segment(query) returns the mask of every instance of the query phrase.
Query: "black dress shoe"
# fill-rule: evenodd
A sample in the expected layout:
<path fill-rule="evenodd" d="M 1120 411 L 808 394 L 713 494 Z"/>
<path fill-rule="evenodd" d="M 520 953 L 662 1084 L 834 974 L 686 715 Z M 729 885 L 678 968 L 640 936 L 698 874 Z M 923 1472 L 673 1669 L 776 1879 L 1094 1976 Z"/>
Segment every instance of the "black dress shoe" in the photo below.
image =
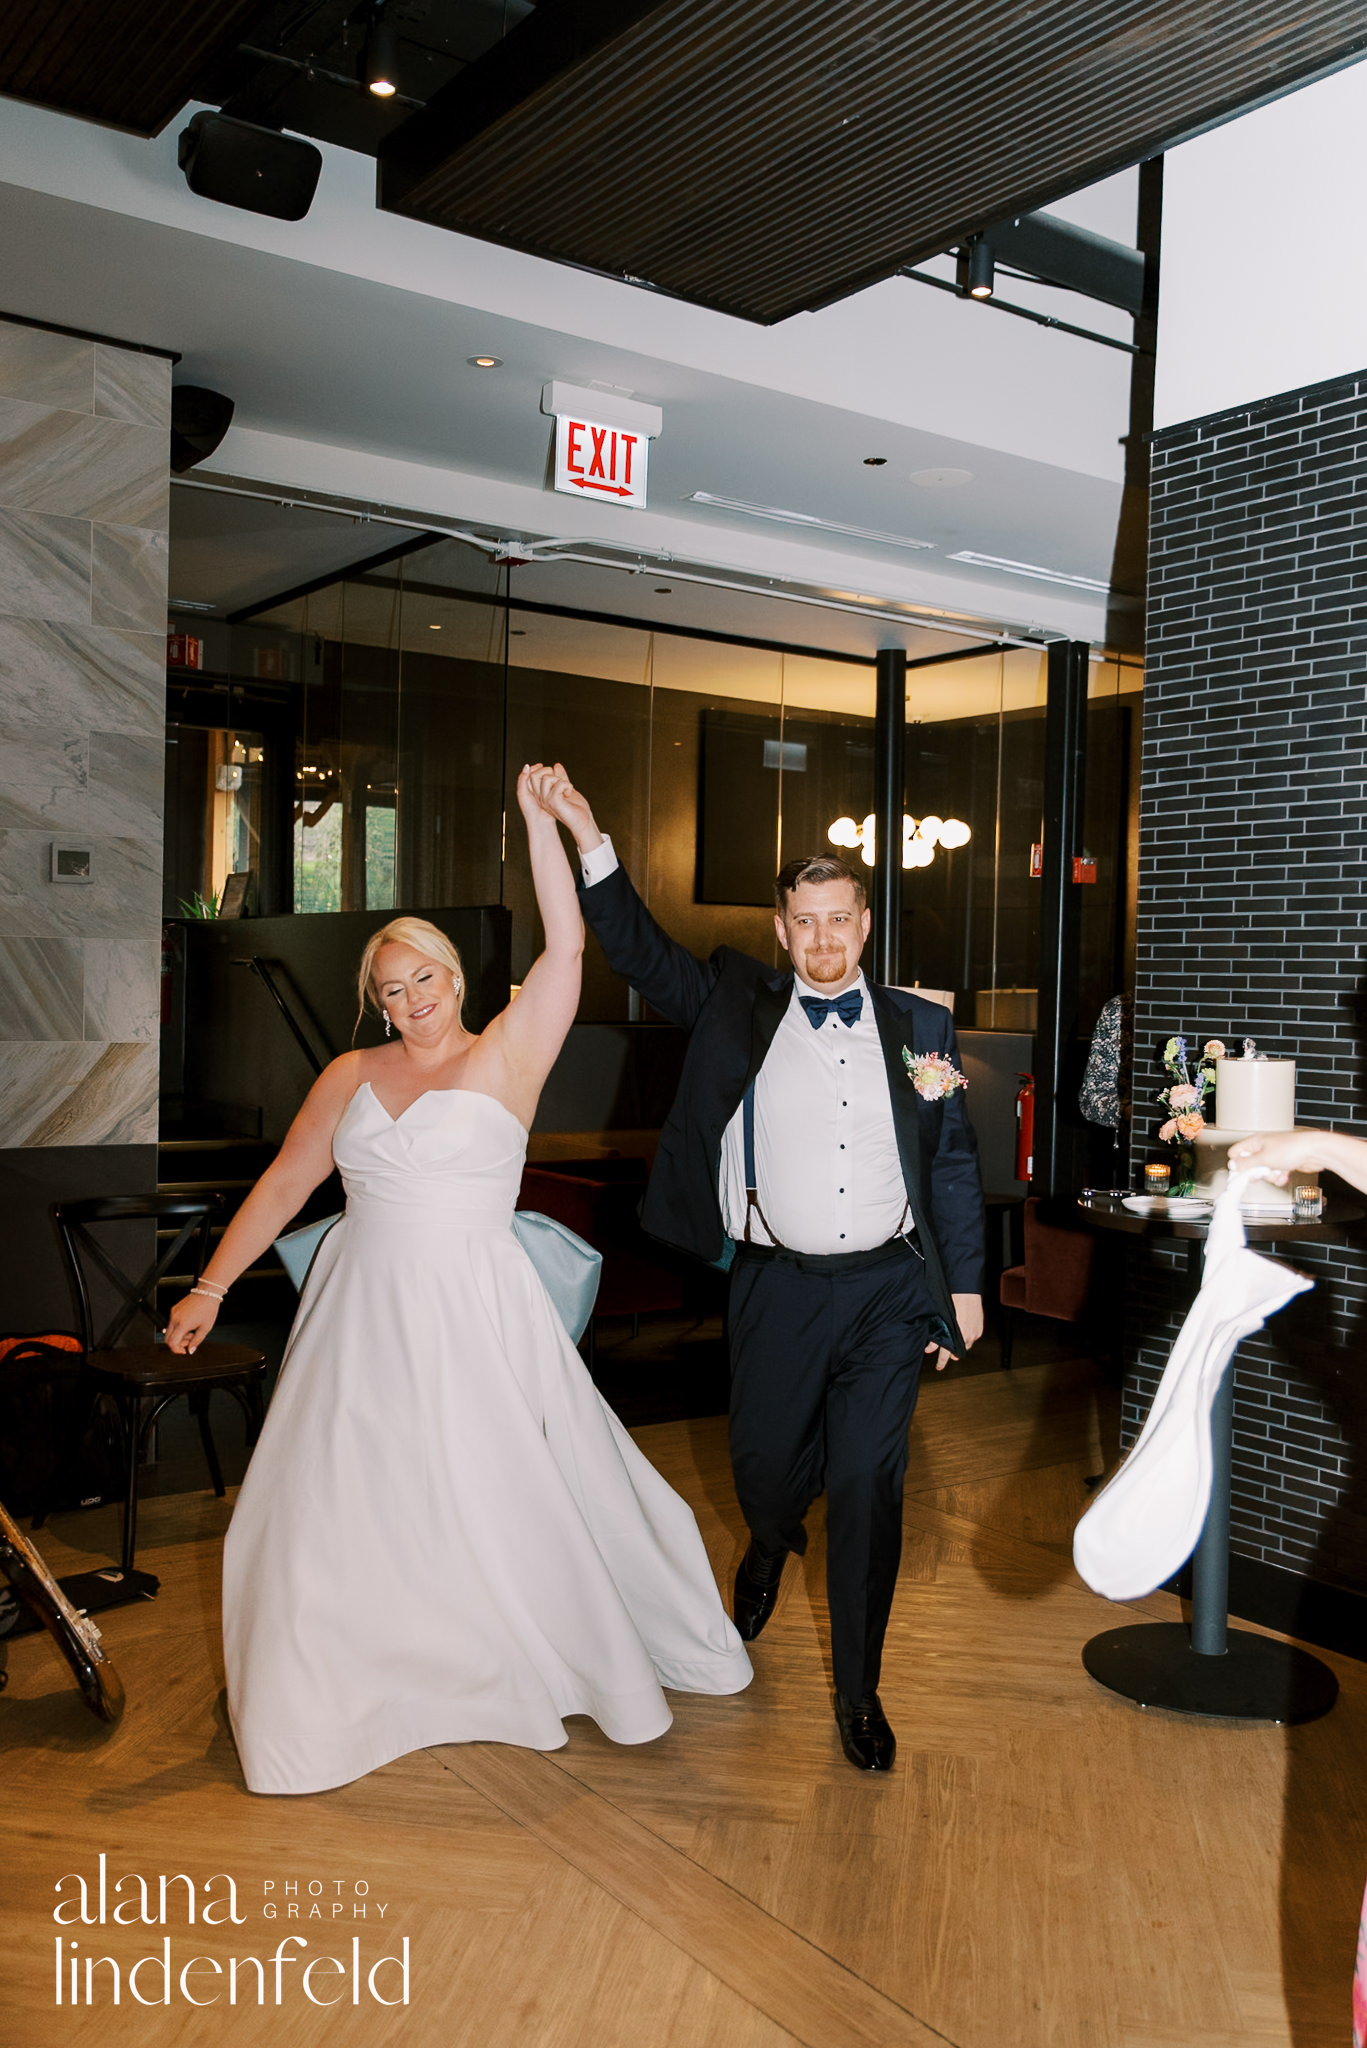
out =
<path fill-rule="evenodd" d="M 733 1609 L 735 1623 L 742 1640 L 750 1642 L 758 1637 L 774 1610 L 787 1550 L 766 1551 L 752 1539 L 738 1570 L 735 1583 Z"/>
<path fill-rule="evenodd" d="M 896 1755 L 896 1740 L 882 1709 L 878 1694 L 870 1691 L 854 1702 L 838 1692 L 835 1696 L 835 1711 L 845 1757 L 858 1769 L 871 1772 L 891 1771 Z"/>

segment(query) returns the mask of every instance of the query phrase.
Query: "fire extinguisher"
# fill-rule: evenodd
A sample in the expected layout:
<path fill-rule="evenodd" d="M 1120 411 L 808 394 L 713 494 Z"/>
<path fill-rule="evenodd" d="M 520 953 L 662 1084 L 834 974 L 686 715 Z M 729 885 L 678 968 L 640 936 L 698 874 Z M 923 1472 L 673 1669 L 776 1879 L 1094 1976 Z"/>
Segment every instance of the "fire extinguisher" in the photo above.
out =
<path fill-rule="evenodd" d="M 1028 1182 L 1032 1178 L 1033 1166 L 1034 1081 L 1032 1073 L 1018 1073 L 1017 1077 L 1020 1084 L 1015 1100 L 1017 1126 L 1015 1172 L 1017 1180 Z"/>

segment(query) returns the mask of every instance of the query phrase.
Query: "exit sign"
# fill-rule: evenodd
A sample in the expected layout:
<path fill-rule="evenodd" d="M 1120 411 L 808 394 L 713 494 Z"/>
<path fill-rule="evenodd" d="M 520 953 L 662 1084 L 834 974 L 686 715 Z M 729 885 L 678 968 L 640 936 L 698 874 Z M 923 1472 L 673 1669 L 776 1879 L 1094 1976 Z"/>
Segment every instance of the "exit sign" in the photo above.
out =
<path fill-rule="evenodd" d="M 554 490 L 581 499 L 644 509 L 647 502 L 647 474 L 650 441 L 662 432 L 663 418 L 660 407 L 638 400 L 634 394 L 614 386 L 577 386 L 555 379 L 542 387 L 541 412 L 555 418 Z"/>
<path fill-rule="evenodd" d="M 646 507 L 649 439 L 641 433 L 570 414 L 557 414 L 555 489 L 588 498 L 604 498 L 624 506 Z"/>

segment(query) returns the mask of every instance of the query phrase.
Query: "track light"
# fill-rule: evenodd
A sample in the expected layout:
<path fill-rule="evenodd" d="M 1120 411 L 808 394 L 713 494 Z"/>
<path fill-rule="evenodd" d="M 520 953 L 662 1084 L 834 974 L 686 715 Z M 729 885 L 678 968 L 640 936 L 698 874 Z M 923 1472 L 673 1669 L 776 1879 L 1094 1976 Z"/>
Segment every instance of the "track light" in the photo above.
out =
<path fill-rule="evenodd" d="M 976 299 L 986 300 L 991 298 L 994 290 L 995 254 L 992 244 L 981 237 L 976 237 L 969 244 L 967 271 L 967 293 Z"/>
<path fill-rule="evenodd" d="M 398 89 L 398 34 L 385 0 L 377 0 L 366 38 L 364 54 L 364 76 L 368 89 L 376 98 L 387 99 L 394 96 Z"/>

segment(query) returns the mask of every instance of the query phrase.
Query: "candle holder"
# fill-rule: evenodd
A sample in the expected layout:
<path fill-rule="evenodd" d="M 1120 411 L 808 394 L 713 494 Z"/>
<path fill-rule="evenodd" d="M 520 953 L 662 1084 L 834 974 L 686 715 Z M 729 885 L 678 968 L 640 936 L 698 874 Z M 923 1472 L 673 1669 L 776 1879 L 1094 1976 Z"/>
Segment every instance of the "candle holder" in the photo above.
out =
<path fill-rule="evenodd" d="M 1166 1163 L 1150 1163 L 1144 1167 L 1144 1192 L 1150 1196 L 1167 1196 L 1171 1183 L 1171 1167 Z"/>
<path fill-rule="evenodd" d="M 1293 1211 L 1296 1222 L 1321 1222 L 1324 1211 L 1324 1192 L 1318 1185 L 1302 1184 L 1293 1187 Z"/>

